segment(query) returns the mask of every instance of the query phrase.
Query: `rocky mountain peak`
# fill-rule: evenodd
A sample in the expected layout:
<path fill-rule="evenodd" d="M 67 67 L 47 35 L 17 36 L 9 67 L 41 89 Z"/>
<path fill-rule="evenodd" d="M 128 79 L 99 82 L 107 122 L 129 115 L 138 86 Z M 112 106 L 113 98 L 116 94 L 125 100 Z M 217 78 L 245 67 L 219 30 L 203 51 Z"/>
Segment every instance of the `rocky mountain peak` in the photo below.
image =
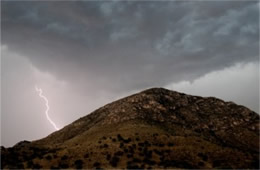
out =
<path fill-rule="evenodd" d="M 4 159 L 4 167 L 11 167 L 7 160 L 16 154 L 21 156 L 14 158 L 23 163 L 23 167 L 36 167 L 26 159 L 36 152 L 40 158 L 31 158 L 39 167 L 48 168 L 52 167 L 71 168 L 103 168 L 147 168 L 152 165 L 155 168 L 259 168 L 259 115 L 244 106 L 237 105 L 232 102 L 228 102 L 212 97 L 202 97 L 189 95 L 161 88 L 151 88 L 108 104 L 81 118 L 60 130 L 55 132 L 43 139 L 31 142 L 25 141 L 19 143 L 12 148 L 7 148 L 2 147 Z M 46 162 L 43 157 L 50 160 Z M 63 162 L 67 160 L 66 167 Z"/>

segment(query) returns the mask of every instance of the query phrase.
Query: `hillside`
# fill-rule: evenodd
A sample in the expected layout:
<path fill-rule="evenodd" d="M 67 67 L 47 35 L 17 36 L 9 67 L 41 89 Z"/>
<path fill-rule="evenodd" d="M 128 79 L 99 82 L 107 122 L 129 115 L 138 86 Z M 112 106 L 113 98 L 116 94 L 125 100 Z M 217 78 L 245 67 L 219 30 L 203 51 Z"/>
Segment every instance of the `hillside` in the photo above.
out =
<path fill-rule="evenodd" d="M 197 96 L 192 96 L 161 88 L 152 88 L 108 104 L 100 108 L 88 115 L 79 119 L 62 129 L 51 134 L 45 138 L 35 141 L 23 141 L 10 148 L 1 147 L 1 160 L 2 168 L 49 168 L 53 169 L 62 168 L 130 168 L 132 169 L 139 168 L 240 168 L 259 169 L 259 115 L 243 106 L 237 105 L 232 102 L 225 102 L 219 99 L 212 97 L 205 98 Z"/>

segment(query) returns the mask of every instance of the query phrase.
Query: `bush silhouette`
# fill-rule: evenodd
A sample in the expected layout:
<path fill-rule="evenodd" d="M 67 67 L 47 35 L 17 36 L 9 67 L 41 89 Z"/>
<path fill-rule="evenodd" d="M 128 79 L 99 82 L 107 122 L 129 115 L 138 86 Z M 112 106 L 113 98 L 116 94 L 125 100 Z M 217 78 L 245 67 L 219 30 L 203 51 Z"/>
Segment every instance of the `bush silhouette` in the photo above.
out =
<path fill-rule="evenodd" d="M 81 160 L 76 160 L 74 163 L 77 169 L 82 169 L 83 161 Z"/>
<path fill-rule="evenodd" d="M 51 160 L 53 158 L 49 155 L 45 157 L 47 160 Z"/>
<path fill-rule="evenodd" d="M 120 159 L 118 158 L 120 157 L 114 156 L 113 156 L 110 162 L 110 164 L 114 167 L 116 167 Z"/>
<path fill-rule="evenodd" d="M 99 168 L 101 164 L 99 162 L 95 162 L 93 165 L 93 166 L 98 168 L 98 166 Z"/>
<path fill-rule="evenodd" d="M 170 147 L 175 145 L 171 142 L 169 142 L 168 145 Z"/>
<path fill-rule="evenodd" d="M 60 164 L 59 162 L 59 167 L 64 169 L 69 168 L 69 165 L 65 163 L 61 162 Z"/>
<path fill-rule="evenodd" d="M 88 153 L 84 155 L 84 158 L 89 158 L 89 154 Z"/>
<path fill-rule="evenodd" d="M 106 159 L 109 161 L 111 159 L 111 155 L 109 154 L 107 154 Z"/>
<path fill-rule="evenodd" d="M 67 155 L 63 155 L 61 158 L 61 160 L 67 160 L 68 158 L 68 156 Z"/>

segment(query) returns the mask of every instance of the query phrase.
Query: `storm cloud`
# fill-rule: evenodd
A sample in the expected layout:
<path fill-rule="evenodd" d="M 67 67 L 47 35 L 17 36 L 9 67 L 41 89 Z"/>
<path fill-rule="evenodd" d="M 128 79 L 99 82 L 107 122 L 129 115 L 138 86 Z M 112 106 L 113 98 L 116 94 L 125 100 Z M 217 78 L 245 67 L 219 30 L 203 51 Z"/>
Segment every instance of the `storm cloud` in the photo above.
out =
<path fill-rule="evenodd" d="M 53 103 L 63 100 L 69 104 L 59 111 L 59 114 L 65 116 L 59 125 L 62 126 L 87 113 L 95 108 L 113 100 L 136 91 L 155 86 L 172 87 L 171 84 L 183 81 L 192 82 L 211 72 L 222 70 L 240 63 L 259 63 L 259 1 L 246 2 L 240 1 L 186 1 L 182 2 L 178 1 L 155 2 L 151 1 L 103 1 L 99 2 L 95 1 L 56 2 L 46 1 L 36 2 L 30 1 L 18 2 L 1 2 L 2 9 L 2 35 L 1 44 L 6 48 L 3 53 L 2 71 L 6 78 L 1 78 L 4 83 L 2 91 L 9 87 L 9 93 L 2 94 L 4 103 L 11 102 L 11 99 L 4 99 L 8 96 L 14 95 L 12 91 L 15 85 L 19 92 L 30 89 L 37 82 L 48 90 L 52 98 L 58 98 Z M 19 66 L 24 65 L 23 69 L 31 69 L 24 77 L 31 77 L 26 86 L 17 87 L 18 80 L 14 76 L 11 82 L 10 72 L 19 71 Z M 2 107 L 7 109 L 2 114 L 10 114 L 10 103 Z M 253 87 L 248 90 L 259 92 L 258 88 Z M 65 100 L 65 94 L 72 102 Z M 17 63 L 18 60 L 24 60 L 21 64 Z M 9 54 L 15 54 L 15 56 L 8 57 Z M 8 124 L 2 130 L 8 129 Z"/>

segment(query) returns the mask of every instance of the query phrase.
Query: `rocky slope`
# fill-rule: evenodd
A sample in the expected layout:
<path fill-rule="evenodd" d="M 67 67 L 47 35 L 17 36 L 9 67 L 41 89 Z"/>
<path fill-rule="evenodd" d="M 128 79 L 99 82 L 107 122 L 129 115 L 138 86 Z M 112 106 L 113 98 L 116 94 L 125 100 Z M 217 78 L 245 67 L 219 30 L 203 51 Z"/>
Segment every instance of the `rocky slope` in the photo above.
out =
<path fill-rule="evenodd" d="M 237 105 L 231 102 L 225 102 L 219 99 L 212 97 L 205 98 L 201 97 L 188 95 L 160 88 L 152 88 L 125 98 L 119 100 L 102 107 L 90 114 L 81 118 L 60 130 L 53 133 L 43 139 L 31 142 L 25 141 L 21 142 L 10 148 L 1 147 L 1 159 L 2 168 L 49 168 L 53 169 L 62 168 L 129 168 L 133 169 L 138 168 L 252 168 L 259 169 L 259 115 L 245 107 Z"/>

